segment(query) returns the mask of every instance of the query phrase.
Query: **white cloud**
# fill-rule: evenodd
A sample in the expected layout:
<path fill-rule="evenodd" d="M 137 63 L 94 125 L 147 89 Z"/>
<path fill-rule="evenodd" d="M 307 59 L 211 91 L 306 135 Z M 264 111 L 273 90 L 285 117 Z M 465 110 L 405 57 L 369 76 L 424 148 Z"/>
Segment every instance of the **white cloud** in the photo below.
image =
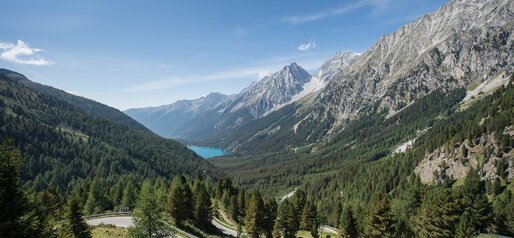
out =
<path fill-rule="evenodd" d="M 301 51 L 307 51 L 312 49 L 316 47 L 316 43 L 312 40 L 307 43 L 306 43 L 299 45 L 297 49 Z"/>
<path fill-rule="evenodd" d="M 0 42 L 0 49 L 3 52 L 0 54 L 0 58 L 7 61 L 20 64 L 33 65 L 51 65 L 56 63 L 51 61 L 46 60 L 39 55 L 38 52 L 44 52 L 44 50 L 30 47 L 24 42 L 19 39 L 16 44 L 11 43 L 7 42 Z"/>
<path fill-rule="evenodd" d="M 387 5 L 390 0 L 359 0 L 343 6 L 342 6 L 315 13 L 304 15 L 292 16 L 284 17 L 283 20 L 292 24 L 300 24 L 308 22 L 316 21 L 324 18 L 337 16 L 345 14 L 349 12 L 363 7 L 370 6 L 376 9 L 382 8 Z"/>

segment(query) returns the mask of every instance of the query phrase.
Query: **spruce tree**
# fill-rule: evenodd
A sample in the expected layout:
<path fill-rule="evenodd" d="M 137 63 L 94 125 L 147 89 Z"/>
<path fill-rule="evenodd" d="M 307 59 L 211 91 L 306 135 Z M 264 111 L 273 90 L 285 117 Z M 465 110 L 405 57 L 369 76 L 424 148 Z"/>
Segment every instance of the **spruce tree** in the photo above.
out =
<path fill-rule="evenodd" d="M 374 195 L 369 204 L 365 219 L 364 228 L 364 233 L 366 237 L 388 237 L 392 236 L 393 230 L 393 223 L 392 218 L 390 212 L 390 207 L 388 195 L 381 193 Z"/>
<path fill-rule="evenodd" d="M 466 211 L 460 216 L 459 223 L 458 223 L 455 234 L 455 238 L 467 238 L 476 237 L 479 233 L 475 226 L 472 216 Z"/>
<path fill-rule="evenodd" d="M 492 208 L 485 194 L 481 193 L 476 195 L 471 204 L 468 205 L 465 209 L 473 219 L 472 219 L 476 226 L 479 231 L 485 231 L 490 225 L 493 219 L 493 215 Z"/>
<path fill-rule="evenodd" d="M 297 190 L 294 194 L 291 200 L 295 209 L 296 218 L 298 219 L 298 223 L 300 223 L 300 219 L 302 214 L 302 212 L 305 206 L 307 201 L 305 192 L 302 190 Z"/>
<path fill-rule="evenodd" d="M 455 227 L 458 221 L 460 208 L 457 200 L 448 189 L 440 188 L 435 188 L 427 193 L 423 199 L 420 207 L 412 219 L 412 228 L 418 237 L 423 238 L 444 238 L 453 236 Z"/>
<path fill-rule="evenodd" d="M 73 197 L 69 199 L 66 214 L 66 219 L 67 219 L 59 233 L 59 237 L 64 237 L 85 238 L 90 238 L 91 234 L 90 229 L 83 218 L 82 209 L 80 206 L 80 200 L 77 196 L 73 196 Z"/>
<path fill-rule="evenodd" d="M 208 194 L 204 185 L 201 181 L 195 186 L 194 197 L 195 201 L 193 215 L 194 215 L 194 219 L 197 225 L 202 228 L 208 226 L 206 225 L 210 223 L 212 217 L 211 210 L 211 200 L 209 194 Z"/>
<path fill-rule="evenodd" d="M 166 207 L 166 211 L 173 217 L 177 226 L 181 226 L 186 219 L 191 218 L 193 205 L 192 197 L 192 193 L 186 181 L 185 177 L 179 176 L 173 179 L 171 184 Z"/>
<path fill-rule="evenodd" d="M 275 200 L 273 199 L 266 199 L 264 203 L 264 214 L 262 228 L 266 237 L 267 238 L 271 238 L 273 235 L 273 231 L 277 214 L 277 204 Z"/>
<path fill-rule="evenodd" d="M 250 197 L 250 200 L 247 208 L 245 220 L 245 227 L 247 232 L 250 237 L 255 238 L 259 238 L 259 233 L 262 229 L 262 225 L 264 218 L 263 209 L 264 211 L 264 206 L 263 201 L 261 195 L 257 192 L 253 192 Z"/>
<path fill-rule="evenodd" d="M 87 214 L 95 214 L 103 212 L 105 208 L 105 204 L 106 200 L 104 196 L 104 191 L 101 184 L 99 179 L 95 177 L 90 187 L 86 203 L 84 206 L 84 212 Z"/>
<path fill-rule="evenodd" d="M 143 184 L 133 213 L 134 227 L 129 228 L 129 233 L 131 237 L 144 238 L 160 238 L 168 237 L 172 234 L 168 229 L 166 224 L 162 221 L 162 213 L 161 206 L 156 206 L 157 201 L 152 184 L 148 179 Z"/>
<path fill-rule="evenodd" d="M 354 218 L 352 207 L 348 205 L 342 214 L 341 218 L 340 223 L 341 236 L 344 238 L 357 238 L 359 235 L 359 231 L 358 224 L 355 217 Z"/>
<path fill-rule="evenodd" d="M 136 189 L 133 183 L 129 181 L 126 185 L 123 191 L 123 195 L 121 203 L 121 205 L 125 208 L 129 210 L 132 210 L 134 207 L 137 200 L 137 196 Z"/>
<path fill-rule="evenodd" d="M 279 229 L 283 231 L 283 234 L 284 238 L 294 238 L 299 229 L 299 225 L 295 207 L 292 203 L 287 200 L 285 200 L 280 204 L 278 212 L 278 221 L 280 225 Z"/>
<path fill-rule="evenodd" d="M 0 237 L 50 237 L 53 235 L 45 220 L 45 217 L 42 217 L 42 211 L 39 210 L 33 201 L 20 186 L 18 167 L 21 163 L 21 158 L 18 151 L 14 148 L 10 140 L 5 140 L 0 146 L 0 233 Z"/>

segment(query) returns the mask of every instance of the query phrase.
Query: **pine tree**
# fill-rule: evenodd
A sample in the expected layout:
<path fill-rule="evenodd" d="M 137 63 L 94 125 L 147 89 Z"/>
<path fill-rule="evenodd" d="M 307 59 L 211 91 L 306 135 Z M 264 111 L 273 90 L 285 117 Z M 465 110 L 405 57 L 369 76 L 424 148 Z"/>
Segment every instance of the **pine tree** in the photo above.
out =
<path fill-rule="evenodd" d="M 246 195 L 245 191 L 241 189 L 238 194 L 237 198 L 237 202 L 239 207 L 239 215 L 243 218 L 245 217 L 246 207 Z"/>
<path fill-rule="evenodd" d="M 374 195 L 369 204 L 365 219 L 364 228 L 364 234 L 368 237 L 390 237 L 393 232 L 393 223 L 392 218 L 390 212 L 390 206 L 389 202 L 388 195 L 381 193 Z"/>
<path fill-rule="evenodd" d="M 193 206 L 192 193 L 186 181 L 185 177 L 179 176 L 173 179 L 170 187 L 170 191 L 166 207 L 166 211 L 174 218 L 177 226 L 182 226 L 183 221 L 191 217 L 191 210 Z"/>
<path fill-rule="evenodd" d="M 492 208 L 485 194 L 481 193 L 476 195 L 471 204 L 467 207 L 465 209 L 473 219 L 472 219 L 476 226 L 479 231 L 484 231 L 488 228 L 492 221 L 493 215 Z"/>
<path fill-rule="evenodd" d="M 82 209 L 80 206 L 80 200 L 77 196 L 73 196 L 68 202 L 67 210 L 66 213 L 66 217 L 67 221 L 66 222 L 59 233 L 59 237 L 65 237 L 86 238 L 90 238 L 91 234 L 90 229 L 83 218 Z"/>
<path fill-rule="evenodd" d="M 262 227 L 266 238 L 272 238 L 273 234 L 273 230 L 275 225 L 275 221 L 277 216 L 277 204 L 275 200 L 273 199 L 266 199 L 264 203 L 264 214 Z"/>
<path fill-rule="evenodd" d="M 458 215 L 460 208 L 457 200 L 448 189 L 441 188 L 437 188 L 428 192 L 423 199 L 420 207 L 413 218 L 413 223 L 412 227 L 417 236 L 421 238 L 429 237 L 432 238 L 440 238 L 452 237 L 459 217 Z"/>
<path fill-rule="evenodd" d="M 307 201 L 305 192 L 302 190 L 297 190 L 294 194 L 292 198 L 292 202 L 295 209 L 296 217 L 298 219 L 298 223 L 300 223 L 300 217 L 301 219 L 302 212 L 305 206 Z"/>
<path fill-rule="evenodd" d="M 278 212 L 278 221 L 280 225 L 280 227 L 279 227 L 283 232 L 283 234 L 284 238 L 294 238 L 299 229 L 299 225 L 295 207 L 292 203 L 287 200 L 285 200 L 280 204 Z"/>
<path fill-rule="evenodd" d="M 95 214 L 103 212 L 105 207 L 105 203 L 106 199 L 104 197 L 104 191 L 98 178 L 95 177 L 93 181 L 89 190 L 88 197 L 86 201 L 86 203 L 84 207 L 84 212 L 87 214 Z"/>
<path fill-rule="evenodd" d="M 238 224 L 240 224 L 241 216 L 239 213 L 239 206 L 237 202 L 237 197 L 235 196 L 231 196 L 230 200 L 230 204 L 228 209 L 229 211 L 230 217 Z"/>
<path fill-rule="evenodd" d="M 250 237 L 255 238 L 259 238 L 259 233 L 262 229 L 262 225 L 264 218 L 263 209 L 264 211 L 264 206 L 263 201 L 261 195 L 257 192 L 253 192 L 250 196 L 250 200 L 247 208 L 245 220 L 245 227 L 247 232 Z"/>
<path fill-rule="evenodd" d="M 301 216 L 300 219 L 300 229 L 310 231 L 312 235 L 318 235 L 318 231 L 317 231 L 319 226 L 318 223 L 318 216 L 317 211 L 313 204 L 311 202 L 307 202 L 302 210 Z M 316 234 L 312 234 L 313 232 Z"/>
<path fill-rule="evenodd" d="M 134 207 L 137 200 L 136 188 L 135 187 L 133 183 L 129 181 L 126 185 L 123 191 L 123 197 L 121 203 L 121 205 L 125 208 L 129 210 L 132 210 Z"/>
<path fill-rule="evenodd" d="M 459 222 L 456 229 L 455 236 L 457 238 L 467 238 L 476 237 L 479 233 L 475 226 L 472 216 L 466 211 L 460 216 Z"/>
<path fill-rule="evenodd" d="M 208 194 L 204 185 L 201 181 L 199 183 L 195 185 L 194 197 L 195 201 L 194 208 L 194 213 L 193 211 L 194 219 L 195 221 L 198 226 L 203 228 L 204 227 L 208 224 L 210 223 L 212 217 L 211 210 L 211 200 L 209 194 Z"/>
<path fill-rule="evenodd" d="M 171 234 L 166 225 L 162 220 L 162 213 L 161 206 L 156 206 L 157 199 L 156 199 L 153 187 L 151 182 L 148 180 L 143 183 L 133 214 L 134 226 L 129 229 L 129 233 L 131 237 L 144 238 L 162 238 L 170 236 Z"/>
<path fill-rule="evenodd" d="M 342 214 L 341 218 L 340 225 L 342 236 L 344 238 L 357 238 L 359 234 L 358 230 L 359 231 L 357 222 L 353 214 L 352 206 L 348 206 L 344 211 Z"/>
<path fill-rule="evenodd" d="M 34 203 L 33 199 L 30 199 L 20 185 L 18 167 L 21 162 L 21 158 L 17 150 L 15 150 L 10 140 L 5 140 L 0 146 L 0 233 L 0 237 L 51 237 L 53 234 L 42 216 L 42 212 L 38 210 Z"/>

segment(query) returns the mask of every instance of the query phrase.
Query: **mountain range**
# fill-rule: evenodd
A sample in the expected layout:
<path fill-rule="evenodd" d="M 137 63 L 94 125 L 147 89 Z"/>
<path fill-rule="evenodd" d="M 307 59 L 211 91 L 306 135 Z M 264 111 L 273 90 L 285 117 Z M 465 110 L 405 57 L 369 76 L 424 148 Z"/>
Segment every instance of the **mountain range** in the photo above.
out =
<path fill-rule="evenodd" d="M 318 70 L 313 77 L 305 70 L 295 63 L 285 66 L 281 70 L 254 83 L 237 94 L 233 95 L 225 95 L 218 93 L 213 93 L 195 100 L 181 100 L 171 104 L 157 107 L 130 109 L 124 112 L 143 124 L 161 136 L 199 142 L 214 140 L 242 127 L 250 122 L 263 117 L 285 106 L 313 95 L 321 90 L 332 78 L 357 57 L 357 54 L 350 52 L 339 52 Z"/>

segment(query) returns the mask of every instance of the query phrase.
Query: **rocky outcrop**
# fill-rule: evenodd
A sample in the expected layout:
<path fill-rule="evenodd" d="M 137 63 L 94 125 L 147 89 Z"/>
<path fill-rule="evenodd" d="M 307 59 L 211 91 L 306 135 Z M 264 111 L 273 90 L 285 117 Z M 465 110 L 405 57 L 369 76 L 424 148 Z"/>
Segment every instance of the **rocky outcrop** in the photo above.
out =
<path fill-rule="evenodd" d="M 461 143 L 456 143 L 451 145 L 447 145 L 425 155 L 425 157 L 417 166 L 414 171 L 420 178 L 422 182 L 427 184 L 440 183 L 447 179 L 459 179 L 465 177 L 468 172 L 472 169 L 478 171 L 483 180 L 492 180 L 496 178 L 505 176 L 510 179 L 514 177 L 514 155 L 512 149 L 507 152 L 500 150 L 497 140 L 497 136 L 493 134 L 488 135 L 484 135 L 471 141 L 467 140 Z M 508 134 L 511 138 L 514 137 L 514 128 L 511 126 L 505 129 L 504 134 Z M 505 171 L 499 171 L 499 164 L 503 164 Z"/>

